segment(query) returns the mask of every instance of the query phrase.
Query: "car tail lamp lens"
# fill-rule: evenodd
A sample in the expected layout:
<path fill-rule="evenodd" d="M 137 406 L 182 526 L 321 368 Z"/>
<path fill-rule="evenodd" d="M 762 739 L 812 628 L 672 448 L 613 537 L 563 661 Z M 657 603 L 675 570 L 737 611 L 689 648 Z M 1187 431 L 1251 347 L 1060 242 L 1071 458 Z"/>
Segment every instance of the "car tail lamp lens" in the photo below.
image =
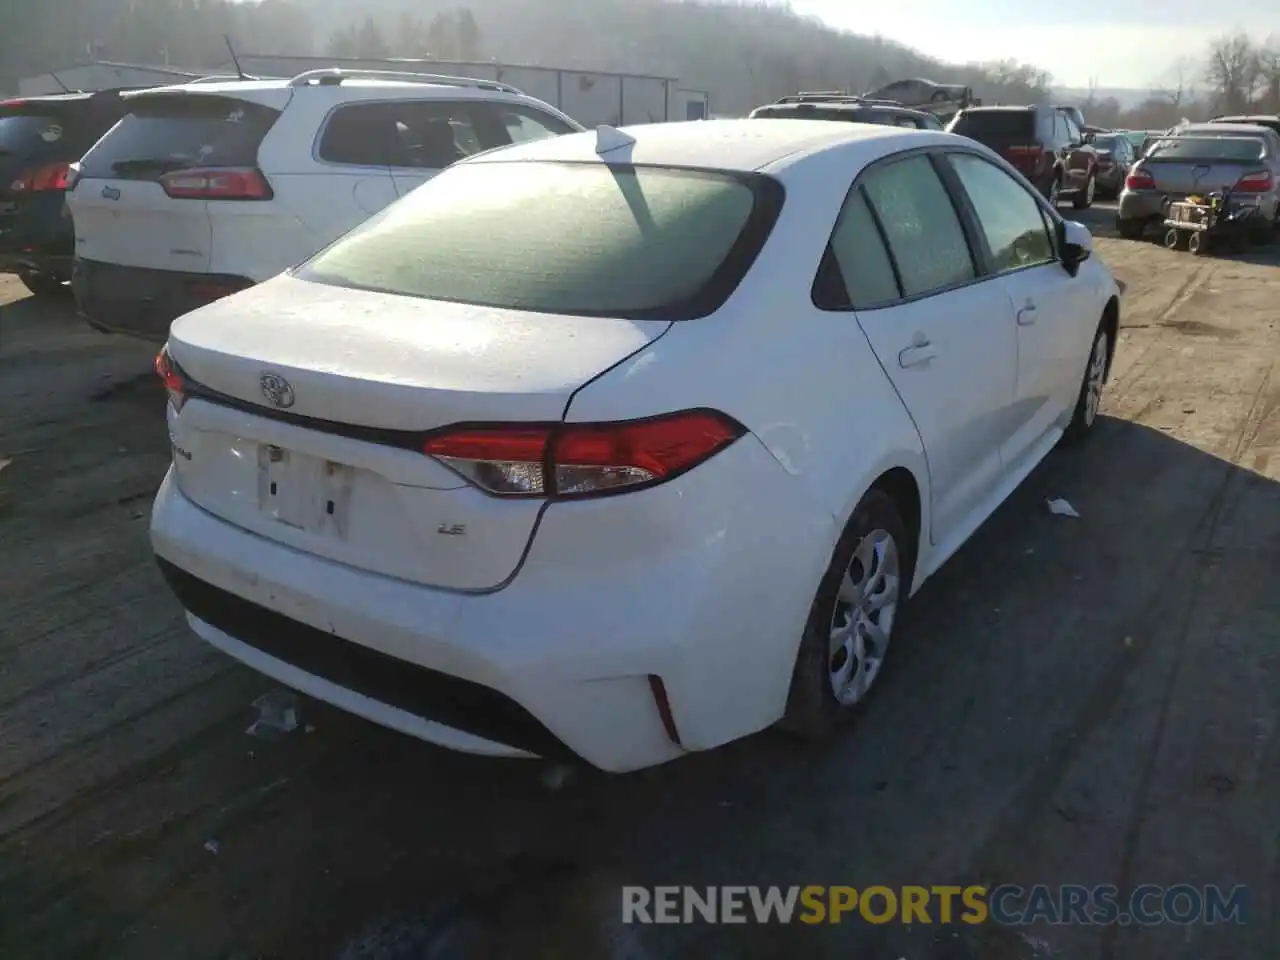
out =
<path fill-rule="evenodd" d="M 1155 189 L 1156 184 L 1153 177 L 1145 171 L 1136 171 L 1127 176 L 1125 182 L 1125 188 L 1133 190 Z"/>
<path fill-rule="evenodd" d="M 179 412 L 185 402 L 185 384 L 180 369 L 172 359 L 166 345 L 157 355 L 154 362 L 154 370 L 163 382 L 174 410 Z"/>
<path fill-rule="evenodd" d="M 1018 145 L 1007 147 L 1007 153 L 1014 156 L 1025 156 L 1036 155 L 1042 153 L 1042 148 L 1038 145 L 1031 144 L 1027 145 Z"/>
<path fill-rule="evenodd" d="M 164 174 L 160 179 L 160 183 L 168 196 L 178 199 L 233 200 L 270 200 L 274 193 L 262 172 L 255 168 L 203 168 L 174 171 Z"/>
<path fill-rule="evenodd" d="M 70 163 L 52 163 L 30 170 L 11 184 L 11 189 L 16 192 L 41 192 L 64 191 L 69 188 Z"/>
<path fill-rule="evenodd" d="M 1273 179 L 1270 171 L 1259 171 L 1245 175 L 1239 180 L 1233 189 L 1238 192 L 1255 193 L 1262 193 L 1270 191 L 1273 186 Z"/>
<path fill-rule="evenodd" d="M 642 420 L 583 424 L 569 423 L 546 425 L 480 425 L 446 430 L 426 440 L 423 452 L 444 462 L 474 485 L 496 496 L 572 498 L 624 492 L 665 482 L 701 464 L 745 434 L 745 428 L 724 414 L 709 410 L 689 410 Z"/>

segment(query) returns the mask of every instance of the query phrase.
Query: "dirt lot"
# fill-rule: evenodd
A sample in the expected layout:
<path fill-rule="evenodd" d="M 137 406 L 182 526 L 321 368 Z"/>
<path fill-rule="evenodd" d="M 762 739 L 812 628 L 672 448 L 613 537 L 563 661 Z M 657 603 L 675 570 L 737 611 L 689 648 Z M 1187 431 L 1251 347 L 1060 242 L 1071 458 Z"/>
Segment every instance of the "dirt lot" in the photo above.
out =
<path fill-rule="evenodd" d="M 1099 435 L 1080 453 L 1055 453 L 920 596 L 903 628 L 893 670 L 856 730 L 826 751 L 803 749 L 773 734 L 625 779 L 581 775 L 556 792 L 542 786 L 537 765 L 457 757 L 306 702 L 302 728 L 274 742 L 246 736 L 251 701 L 269 685 L 191 637 L 151 562 L 146 535 L 148 504 L 168 462 L 160 390 L 149 375 L 149 348 L 88 332 L 66 311 L 22 299 L 16 282 L 0 285 L 0 461 L 0 564 L 0 958 L 454 957 L 846 958 L 936 960 L 1066 957 L 1099 960 L 1275 957 L 1280 908 L 1280 247 L 1248 259 L 1210 260 L 1104 237 L 1100 251 L 1126 285 L 1119 350 Z M 938 883 L 977 881 L 1250 885 L 1248 927 L 1003 929 L 846 925 L 813 929 L 619 926 L 619 884 Z M 1067 497 L 1082 518 L 1049 516 L 1045 496 Z M 1090 215 L 1104 236 L 1108 212 Z"/>

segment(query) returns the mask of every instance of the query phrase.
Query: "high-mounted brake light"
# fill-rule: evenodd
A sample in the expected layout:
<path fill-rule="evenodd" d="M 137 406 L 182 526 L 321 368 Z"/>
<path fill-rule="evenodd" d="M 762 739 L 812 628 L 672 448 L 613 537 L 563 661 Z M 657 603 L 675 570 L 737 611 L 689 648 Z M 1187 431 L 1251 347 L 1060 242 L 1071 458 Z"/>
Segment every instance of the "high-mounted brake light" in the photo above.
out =
<path fill-rule="evenodd" d="M 1254 193 L 1262 193 L 1269 192 L 1273 186 L 1272 174 L 1266 170 L 1249 173 L 1243 176 L 1233 188 L 1235 192 Z"/>
<path fill-rule="evenodd" d="M 642 420 L 582 424 L 520 425 L 482 425 L 446 429 L 425 441 L 423 452 L 445 463 L 474 485 L 493 495 L 513 497 L 581 497 L 623 492 L 667 481 L 701 464 L 745 434 L 745 427 L 725 415 L 713 410 L 688 410 Z"/>
<path fill-rule="evenodd" d="M 179 412 L 185 402 L 185 383 L 180 370 L 171 358 L 167 346 L 161 349 L 154 360 L 154 370 L 163 382 L 174 410 Z"/>
<path fill-rule="evenodd" d="M 203 168 L 172 171 L 161 176 L 159 181 L 168 196 L 178 199 L 233 200 L 269 200 L 274 196 L 270 185 L 260 170 L 251 167 L 247 168 Z"/>
<path fill-rule="evenodd" d="M 1129 174 L 1126 178 L 1125 183 L 1125 187 L 1132 190 L 1155 189 L 1156 185 L 1153 176 L 1145 170 L 1140 170 Z"/>

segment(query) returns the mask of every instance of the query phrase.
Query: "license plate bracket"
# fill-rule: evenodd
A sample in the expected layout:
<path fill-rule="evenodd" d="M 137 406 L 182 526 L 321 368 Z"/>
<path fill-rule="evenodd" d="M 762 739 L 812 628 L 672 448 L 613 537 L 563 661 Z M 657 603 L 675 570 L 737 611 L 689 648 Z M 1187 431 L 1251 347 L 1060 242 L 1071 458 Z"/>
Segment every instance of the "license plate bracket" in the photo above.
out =
<path fill-rule="evenodd" d="M 327 534 L 345 538 L 351 486 L 351 467 L 296 452 L 278 446 L 265 444 L 258 447 L 258 499 L 261 512 L 275 521 L 294 528 L 316 534 Z"/>

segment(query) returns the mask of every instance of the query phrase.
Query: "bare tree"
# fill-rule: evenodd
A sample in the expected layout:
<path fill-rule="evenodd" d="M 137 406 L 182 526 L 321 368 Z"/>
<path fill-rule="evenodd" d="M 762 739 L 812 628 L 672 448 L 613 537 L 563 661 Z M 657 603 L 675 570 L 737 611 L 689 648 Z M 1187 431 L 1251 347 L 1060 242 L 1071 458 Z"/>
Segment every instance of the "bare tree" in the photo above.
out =
<path fill-rule="evenodd" d="M 1154 98 L 1167 100 L 1176 113 L 1187 102 L 1195 99 L 1196 92 L 1194 85 L 1196 72 L 1194 62 L 1189 58 L 1184 56 L 1176 59 L 1167 72 L 1162 83 L 1154 88 L 1152 92 Z"/>
<path fill-rule="evenodd" d="M 1273 35 L 1258 49 L 1257 56 L 1261 94 L 1258 106 L 1270 112 L 1280 113 L 1280 35 Z"/>
<path fill-rule="evenodd" d="M 1217 98 L 1219 107 L 1229 112 L 1239 112 L 1247 110 L 1252 104 L 1260 76 L 1258 54 L 1253 42 L 1246 34 L 1239 33 L 1211 40 L 1205 78 L 1210 83 Z"/>

